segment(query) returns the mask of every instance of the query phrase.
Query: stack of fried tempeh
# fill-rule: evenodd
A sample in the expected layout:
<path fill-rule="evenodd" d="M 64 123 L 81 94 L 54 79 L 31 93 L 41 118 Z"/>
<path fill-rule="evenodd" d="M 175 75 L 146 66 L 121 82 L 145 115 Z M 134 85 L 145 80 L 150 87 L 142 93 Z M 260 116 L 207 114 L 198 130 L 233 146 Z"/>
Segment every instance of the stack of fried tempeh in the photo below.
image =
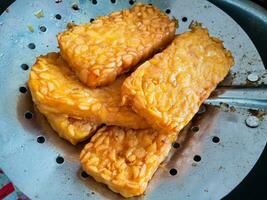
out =
<path fill-rule="evenodd" d="M 210 37 L 207 30 L 199 27 L 193 28 L 192 31 L 175 36 L 175 31 L 177 23 L 152 5 L 138 4 L 133 8 L 113 13 L 106 17 L 101 17 L 92 23 L 72 27 L 68 30 L 58 35 L 60 53 L 51 53 L 45 56 L 40 56 L 33 67 L 30 75 L 29 84 L 33 99 L 37 107 L 47 118 L 52 127 L 57 131 L 60 136 L 75 144 L 86 139 L 92 135 L 102 123 L 107 125 L 97 131 L 81 153 L 81 162 L 84 170 L 98 181 L 105 183 L 110 189 L 121 194 L 125 197 L 129 197 L 142 194 L 145 190 L 149 181 L 159 165 L 167 155 L 180 130 L 190 121 L 202 103 L 221 80 L 225 77 L 233 63 L 233 59 L 229 51 L 225 50 L 220 40 Z M 142 64 L 128 77 L 124 73 L 134 68 L 138 64 Z M 168 45 L 166 49 L 149 60 L 145 61 Z"/>

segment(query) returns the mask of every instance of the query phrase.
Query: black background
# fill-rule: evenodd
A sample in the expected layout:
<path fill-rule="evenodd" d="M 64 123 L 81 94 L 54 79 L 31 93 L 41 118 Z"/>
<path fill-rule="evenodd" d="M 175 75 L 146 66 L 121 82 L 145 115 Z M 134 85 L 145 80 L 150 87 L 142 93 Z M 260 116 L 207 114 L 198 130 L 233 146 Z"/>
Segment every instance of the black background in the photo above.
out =
<path fill-rule="evenodd" d="M 266 184 L 267 178 L 267 147 L 265 147 L 265 149 L 260 158 L 254 167 L 244 180 L 229 194 L 225 197 L 222 199 L 226 200 L 230 200 L 235 199 L 239 200 L 254 199 L 252 200 L 261 199 L 267 199 L 267 182 Z M 0 14 L 6 10 L 6 8 L 15 0 L 0 0 Z M 253 0 L 253 1 L 266 9 L 267 9 L 267 1 L 265 0 Z M 265 33 L 265 37 L 267 37 L 267 33 Z M 254 40 L 255 45 L 257 46 L 257 45 Z M 267 42 L 265 45 L 267 46 Z"/>

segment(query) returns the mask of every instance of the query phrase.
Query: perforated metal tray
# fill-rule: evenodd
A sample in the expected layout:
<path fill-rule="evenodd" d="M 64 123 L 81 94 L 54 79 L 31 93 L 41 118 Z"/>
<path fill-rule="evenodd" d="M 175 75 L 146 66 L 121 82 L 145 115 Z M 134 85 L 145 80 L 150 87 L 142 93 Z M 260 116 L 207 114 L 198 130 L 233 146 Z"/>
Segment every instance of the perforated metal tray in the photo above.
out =
<path fill-rule="evenodd" d="M 23 0 L 15 2 L 0 18 L 0 90 L 1 94 L 0 101 L 0 166 L 14 183 L 26 194 L 32 199 L 118 199 L 123 198 L 108 189 L 102 184 L 96 182 L 90 177 L 82 178 L 78 157 L 83 144 L 74 147 L 61 139 L 53 132 L 43 117 L 39 114 L 34 112 L 29 92 L 25 90 L 29 70 L 27 66 L 32 66 L 36 56 L 52 51 L 58 51 L 55 34 L 63 30 L 68 22 L 82 23 L 101 15 L 130 6 L 129 1 L 117 1 L 113 3 L 109 0 L 87 1 L 89 0 L 55 2 L 42 0 L 38 1 Z M 204 26 L 209 28 L 211 33 L 225 41 L 225 46 L 232 51 L 236 63 L 227 79 L 221 84 L 224 94 L 217 94 L 223 99 L 228 98 L 228 103 L 236 107 L 229 107 L 223 103 L 219 107 L 207 106 L 206 111 L 199 113 L 185 129 L 172 149 L 168 158 L 155 174 L 147 189 L 146 194 L 135 199 L 219 199 L 231 191 L 247 174 L 256 162 L 266 143 L 267 137 L 267 123 L 264 113 L 246 109 L 252 104 L 242 104 L 249 91 L 243 89 L 250 86 L 258 92 L 251 96 L 258 97 L 253 102 L 253 108 L 257 109 L 257 102 L 264 102 L 266 90 L 256 90 L 261 83 L 263 88 L 266 80 L 264 67 L 256 49 L 244 31 L 227 14 L 208 2 L 200 0 L 175 0 L 164 1 L 141 1 L 155 4 L 163 10 L 170 9 L 170 16 L 176 17 L 180 23 L 179 33 L 187 30 L 192 19 L 202 22 Z M 254 83 L 248 82 L 247 75 L 251 73 L 257 74 L 260 79 Z M 251 128 L 246 125 L 246 121 L 251 125 L 249 120 L 254 114 L 257 127 Z M 45 13 L 43 17 L 38 18 L 33 14 L 41 10 Z M 64 162 L 60 165 L 56 161 L 58 156 L 64 157 Z M 232 100 L 235 95 L 228 90 L 229 87 L 237 93 L 239 98 Z M 74 3 L 78 5 L 79 10 L 71 8 Z M 177 171 L 177 175 L 171 175 L 169 171 L 173 172 Z M 44 143 L 37 143 L 42 141 L 42 135 L 45 139 Z M 29 31 L 29 26 L 33 28 L 34 32 Z M 199 126 L 199 131 L 192 127 Z"/>

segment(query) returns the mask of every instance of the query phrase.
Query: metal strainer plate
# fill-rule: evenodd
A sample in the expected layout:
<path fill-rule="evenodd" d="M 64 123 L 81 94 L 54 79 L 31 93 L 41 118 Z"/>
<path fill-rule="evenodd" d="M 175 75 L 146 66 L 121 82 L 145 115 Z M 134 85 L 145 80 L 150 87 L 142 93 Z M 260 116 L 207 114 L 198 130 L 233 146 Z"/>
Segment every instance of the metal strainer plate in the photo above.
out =
<path fill-rule="evenodd" d="M 114 3 L 108 0 L 90 0 L 70 1 L 64 0 L 59 3 L 43 0 L 35 1 L 25 0 L 15 2 L 0 18 L 0 32 L 1 36 L 0 45 L 0 90 L 1 94 L 0 101 L 0 165 L 16 186 L 32 199 L 118 199 L 122 198 L 91 178 L 82 178 L 78 157 L 83 144 L 74 147 L 61 139 L 52 131 L 43 117 L 37 113 L 26 115 L 29 119 L 25 118 L 25 112 L 34 112 L 29 92 L 24 93 L 26 88 L 19 88 L 25 86 L 28 78 L 28 72 L 26 64 L 30 66 L 34 63 L 36 56 L 52 51 L 58 51 L 57 47 L 56 34 L 65 29 L 67 23 L 73 21 L 77 23 L 87 22 L 92 18 L 130 6 L 129 1 L 121 0 Z M 179 145 L 175 144 L 168 159 L 158 170 L 150 183 L 145 195 L 135 199 L 217 199 L 221 198 L 231 191 L 248 173 L 256 162 L 266 143 L 267 137 L 267 121 L 262 112 L 253 112 L 243 108 L 235 108 L 207 106 L 205 111 L 195 117 L 189 126 L 185 128 L 178 141 Z M 245 86 L 248 73 L 264 74 L 264 67 L 257 51 L 248 37 L 240 27 L 227 15 L 209 2 L 201 0 L 171 0 L 159 1 L 141 1 L 152 3 L 164 10 L 170 9 L 170 16 L 176 17 L 180 23 L 179 33 L 187 30 L 192 19 L 202 22 L 204 26 L 209 28 L 211 33 L 225 41 L 225 46 L 232 51 L 236 63 L 227 80 L 221 85 L 228 86 Z M 255 118 L 246 119 L 252 115 L 257 115 L 255 128 L 248 127 L 245 122 L 254 122 Z M 60 154 L 65 160 L 63 164 L 57 164 L 56 159 Z M 46 139 L 44 143 L 37 143 L 37 137 L 42 135 Z M 38 18 L 33 14 L 41 10 L 43 11 L 44 17 Z M 169 173 L 171 169 L 177 170 L 177 174 L 173 176 Z M 72 3 L 78 4 L 79 10 L 72 9 Z M 41 31 L 40 26 L 46 26 L 46 32 Z M 29 48 L 30 43 L 36 44 L 34 49 Z M 34 33 L 29 31 L 28 26 L 34 29 Z M 190 128 L 197 125 L 200 131 L 194 132 L 198 128 Z M 245 93 L 240 93 L 239 97 L 243 98 Z M 265 81 L 263 76 L 260 81 Z"/>

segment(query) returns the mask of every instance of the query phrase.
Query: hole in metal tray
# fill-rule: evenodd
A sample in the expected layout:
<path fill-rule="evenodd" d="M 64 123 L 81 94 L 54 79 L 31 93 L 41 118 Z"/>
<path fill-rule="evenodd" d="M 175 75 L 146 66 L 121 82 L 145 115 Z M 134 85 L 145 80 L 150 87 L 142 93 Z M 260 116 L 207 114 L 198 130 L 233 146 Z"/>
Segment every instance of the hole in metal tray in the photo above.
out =
<path fill-rule="evenodd" d="M 37 142 L 41 144 L 45 142 L 45 137 L 43 136 L 38 136 L 37 138 Z"/>
<path fill-rule="evenodd" d="M 55 17 L 56 19 L 60 20 L 62 18 L 60 14 L 56 14 Z"/>
<path fill-rule="evenodd" d="M 173 168 L 171 169 L 170 169 L 169 173 L 173 176 L 175 176 L 177 174 L 177 170 Z"/>
<path fill-rule="evenodd" d="M 33 43 L 29 43 L 28 46 L 29 49 L 35 49 L 36 47 L 37 46 Z"/>
<path fill-rule="evenodd" d="M 171 9 L 166 9 L 165 12 L 166 14 L 170 14 L 171 13 Z"/>
<path fill-rule="evenodd" d="M 129 3 L 131 5 L 132 5 L 136 2 L 134 0 L 130 0 Z"/>
<path fill-rule="evenodd" d="M 90 176 L 84 171 L 81 172 L 81 177 L 84 178 L 86 178 Z"/>
<path fill-rule="evenodd" d="M 44 26 L 40 26 L 39 28 L 41 32 L 46 32 L 47 28 Z"/>
<path fill-rule="evenodd" d="M 20 92 L 22 93 L 26 93 L 27 92 L 27 88 L 23 86 L 22 85 L 19 89 Z"/>
<path fill-rule="evenodd" d="M 72 7 L 72 9 L 76 11 L 80 9 L 78 5 L 77 4 L 73 4 Z"/>
<path fill-rule="evenodd" d="M 212 142 L 217 143 L 221 142 L 220 141 L 220 138 L 216 136 L 215 135 L 212 139 Z"/>
<path fill-rule="evenodd" d="M 29 67 L 27 64 L 23 64 L 22 63 L 21 68 L 26 71 L 27 69 L 28 71 Z"/>
<path fill-rule="evenodd" d="M 92 4 L 96 5 L 97 4 L 97 0 L 92 0 Z"/>
<path fill-rule="evenodd" d="M 191 131 L 196 132 L 200 131 L 199 130 L 199 127 L 197 126 L 192 126 Z"/>
<path fill-rule="evenodd" d="M 172 148 L 178 149 L 180 146 L 180 144 L 176 142 L 175 143 L 174 142 L 172 146 L 174 147 Z"/>
<path fill-rule="evenodd" d="M 200 162 L 201 160 L 201 156 L 197 155 L 195 155 L 193 159 L 195 162 Z"/>
<path fill-rule="evenodd" d="M 187 17 L 182 17 L 182 21 L 185 22 L 187 22 L 188 18 L 187 20 Z"/>
<path fill-rule="evenodd" d="M 24 113 L 25 118 L 27 119 L 31 119 L 33 116 L 33 114 L 29 111 L 28 111 Z"/>
<path fill-rule="evenodd" d="M 59 164 L 63 164 L 64 162 L 64 158 L 61 156 L 59 156 L 56 158 L 56 162 Z"/>

